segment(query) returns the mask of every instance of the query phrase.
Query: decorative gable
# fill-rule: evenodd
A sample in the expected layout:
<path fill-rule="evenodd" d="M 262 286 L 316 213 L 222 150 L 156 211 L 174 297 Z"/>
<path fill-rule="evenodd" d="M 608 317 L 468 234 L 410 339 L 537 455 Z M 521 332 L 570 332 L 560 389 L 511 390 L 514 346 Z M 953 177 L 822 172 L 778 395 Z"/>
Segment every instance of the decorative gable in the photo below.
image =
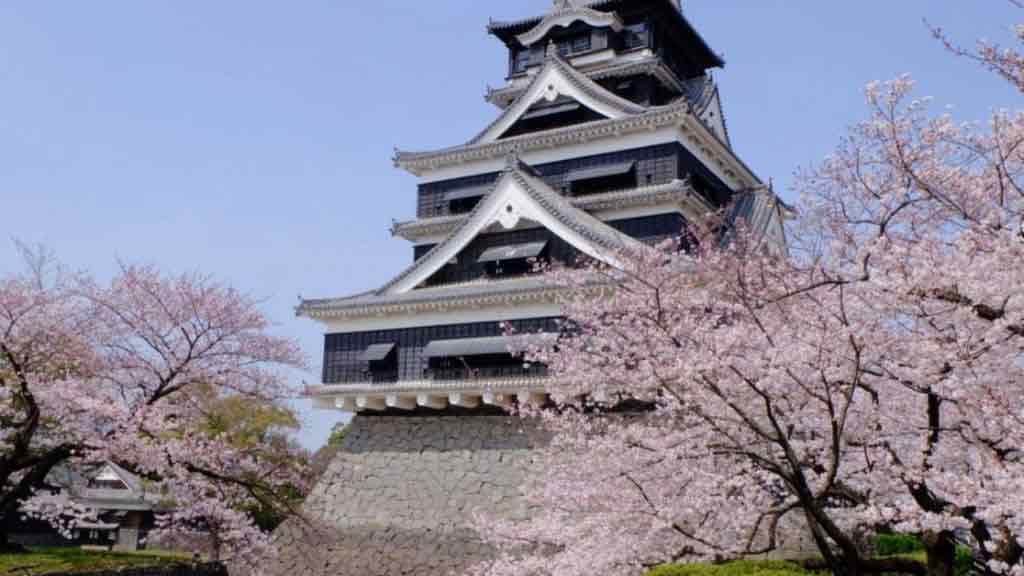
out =
<path fill-rule="evenodd" d="M 487 128 L 470 141 L 470 145 L 493 143 L 502 137 L 517 123 L 530 113 L 559 102 L 582 106 L 607 119 L 618 119 L 643 113 L 647 108 L 614 94 L 579 72 L 559 57 L 550 45 L 544 66 L 537 72 L 527 89 Z"/>
<path fill-rule="evenodd" d="M 117 473 L 112 466 L 108 465 L 101 469 L 99 473 L 92 477 L 89 482 L 89 488 L 96 489 L 100 489 L 126 491 L 130 489 L 125 480 Z"/>
<path fill-rule="evenodd" d="M 496 226 L 508 230 L 515 228 L 524 220 L 539 224 L 588 257 L 619 267 L 618 254 L 621 250 L 642 250 L 647 248 L 642 243 L 617 231 L 598 219 L 574 206 L 532 173 L 532 169 L 521 163 L 517 157 L 510 156 L 506 168 L 492 189 L 465 221 L 441 243 L 417 261 L 408 269 L 378 291 L 378 295 L 392 295 L 406 293 L 418 287 L 460 254 L 472 240 L 490 228 Z"/>
<path fill-rule="evenodd" d="M 624 28 L 624 24 L 617 14 L 610 12 L 603 12 L 586 7 L 576 7 L 572 1 L 565 0 L 555 4 L 552 11 L 547 14 L 535 27 L 524 33 L 517 36 L 517 40 L 524 46 L 530 46 L 541 40 L 557 27 L 567 27 L 576 22 L 583 22 L 588 25 L 597 28 L 610 28 L 616 32 L 620 32 Z"/>
<path fill-rule="evenodd" d="M 724 115 L 720 94 L 716 87 L 713 93 L 701 112 L 699 117 L 714 135 L 731 148 L 731 143 Z"/>
<path fill-rule="evenodd" d="M 559 98 L 552 102 L 542 101 L 535 104 L 506 130 L 498 139 L 503 139 L 529 133 L 581 124 L 586 122 L 609 119 L 608 117 L 593 110 L 575 100 L 564 98 Z"/>

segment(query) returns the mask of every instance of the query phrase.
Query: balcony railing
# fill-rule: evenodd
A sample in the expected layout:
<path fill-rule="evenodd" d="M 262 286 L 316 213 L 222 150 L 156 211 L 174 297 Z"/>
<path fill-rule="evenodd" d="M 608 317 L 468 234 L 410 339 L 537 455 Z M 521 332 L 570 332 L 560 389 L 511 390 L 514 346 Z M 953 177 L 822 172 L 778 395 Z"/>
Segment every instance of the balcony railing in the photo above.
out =
<path fill-rule="evenodd" d="M 427 380 L 458 381 L 465 381 L 510 378 L 539 378 L 546 377 L 548 373 L 547 367 L 540 365 L 530 365 L 529 367 L 523 366 L 490 366 L 480 367 L 438 368 L 428 369 L 425 374 Z"/>
<path fill-rule="evenodd" d="M 528 368 L 522 365 L 503 365 L 491 366 L 444 368 L 430 368 L 423 371 L 421 380 L 428 381 L 467 381 L 505 379 L 544 378 L 549 374 L 546 366 L 531 363 Z M 407 375 L 403 376 L 396 370 L 386 372 L 365 372 L 359 377 L 344 381 L 332 382 L 327 385 L 367 384 L 376 385 L 396 384 L 404 380 L 416 380 Z M 317 387 L 311 387 L 306 390 L 307 395 L 315 393 Z"/>

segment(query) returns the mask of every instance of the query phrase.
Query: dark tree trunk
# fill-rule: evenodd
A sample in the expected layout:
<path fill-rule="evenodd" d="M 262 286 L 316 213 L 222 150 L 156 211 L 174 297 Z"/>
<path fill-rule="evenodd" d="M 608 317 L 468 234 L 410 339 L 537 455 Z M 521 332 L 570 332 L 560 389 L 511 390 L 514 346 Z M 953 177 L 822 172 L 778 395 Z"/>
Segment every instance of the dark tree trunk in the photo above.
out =
<path fill-rule="evenodd" d="M 10 541 L 5 525 L 0 525 L 0 554 L 18 554 L 27 552 L 27 549 L 21 545 Z M 0 523 L 2 523 L 4 519 L 0 518 Z"/>
<path fill-rule="evenodd" d="M 956 544 L 952 533 L 947 531 L 937 532 L 929 532 L 924 534 L 923 541 L 927 555 L 927 576 L 954 576 L 954 568 L 956 549 Z"/>

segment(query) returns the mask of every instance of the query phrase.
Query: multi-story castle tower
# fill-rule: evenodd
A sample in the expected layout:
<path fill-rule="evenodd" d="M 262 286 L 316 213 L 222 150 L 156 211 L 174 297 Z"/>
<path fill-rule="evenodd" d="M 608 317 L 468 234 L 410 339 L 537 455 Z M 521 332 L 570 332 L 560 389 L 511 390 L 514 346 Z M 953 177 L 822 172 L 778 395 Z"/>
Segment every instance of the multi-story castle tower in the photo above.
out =
<path fill-rule="evenodd" d="M 492 22 L 487 30 L 509 48 L 507 84 L 485 95 L 500 111 L 495 120 L 465 144 L 424 152 L 396 152 L 395 165 L 419 177 L 416 220 L 395 224 L 392 233 L 413 243 L 413 263 L 378 289 L 348 297 L 303 301 L 297 313 L 320 323 L 326 331 L 322 384 L 310 390 L 317 407 L 358 413 L 343 452 L 306 507 L 327 528 L 315 539 L 284 532 L 280 572 L 377 574 L 442 573 L 484 553 L 464 526 L 472 508 L 483 505 L 509 515 L 521 514 L 517 487 L 538 438 L 501 412 L 514 402 L 544 402 L 546 367 L 527 364 L 509 354 L 502 323 L 530 332 L 555 332 L 560 311 L 553 291 L 530 274 L 534 260 L 572 263 L 582 256 L 614 263 L 614 249 L 676 236 L 711 212 L 729 208 L 730 219 L 743 218 L 770 243 L 781 248 L 783 206 L 733 150 L 719 92 L 708 70 L 724 65 L 683 14 L 677 0 L 556 0 L 547 15 L 514 22 Z"/>

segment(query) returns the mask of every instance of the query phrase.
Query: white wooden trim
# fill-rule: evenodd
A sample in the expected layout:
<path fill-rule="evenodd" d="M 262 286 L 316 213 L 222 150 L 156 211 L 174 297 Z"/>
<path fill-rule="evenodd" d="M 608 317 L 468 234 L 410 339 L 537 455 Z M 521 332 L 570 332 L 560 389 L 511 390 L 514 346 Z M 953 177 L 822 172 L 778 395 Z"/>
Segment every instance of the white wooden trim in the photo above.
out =
<path fill-rule="evenodd" d="M 552 30 L 557 27 L 566 27 L 578 21 L 582 21 L 590 26 L 597 28 L 611 27 L 615 32 L 621 32 L 624 26 L 620 17 L 614 12 L 602 12 L 584 7 L 550 14 L 534 27 L 528 31 L 517 36 L 517 40 L 525 46 L 530 46 L 541 40 Z"/>
<path fill-rule="evenodd" d="M 468 309 L 457 311 L 409 313 L 398 315 L 377 315 L 360 318 L 333 318 L 320 320 L 326 334 L 360 332 L 389 329 L 400 329 L 452 324 L 461 324 L 494 321 L 498 322 L 510 320 L 555 317 L 561 316 L 561 309 L 557 303 L 544 303 L 525 306 L 508 306 Z"/>
<path fill-rule="evenodd" d="M 648 130 L 622 135 L 616 138 L 607 138 L 587 141 L 572 145 L 546 149 L 522 150 L 518 154 L 525 163 L 534 166 L 571 159 L 645 147 L 674 142 L 681 142 L 678 126 L 667 126 L 656 130 Z M 432 170 L 424 170 L 418 181 L 419 185 L 499 171 L 506 165 L 504 155 L 485 160 L 474 161 L 453 165 L 449 165 Z"/>
<path fill-rule="evenodd" d="M 487 227 L 498 222 L 506 229 L 514 228 L 523 219 L 535 221 L 581 252 L 599 261 L 615 266 L 621 265 L 613 254 L 598 247 L 552 215 L 550 211 L 533 199 L 513 174 L 505 171 L 499 179 L 495 189 L 486 197 L 474 212 L 470 220 L 456 231 L 451 241 L 440 246 L 421 261 L 416 269 L 389 288 L 384 294 L 391 295 L 408 293 L 424 282 L 456 256 Z"/>
<path fill-rule="evenodd" d="M 507 108 L 500 118 L 474 140 L 474 144 L 485 144 L 494 142 L 510 128 L 536 103 L 545 100 L 552 102 L 563 95 L 574 100 L 609 119 L 618 119 L 627 116 L 624 112 L 593 97 L 578 88 L 555 62 L 548 62 L 533 81 L 529 89 Z"/>
<path fill-rule="evenodd" d="M 534 166 L 571 159 L 670 143 L 678 143 L 692 153 L 729 187 L 735 190 L 751 188 L 761 185 L 760 180 L 737 158 L 732 150 L 714 136 L 702 122 L 695 117 L 689 116 L 682 124 L 628 134 L 612 138 L 603 138 L 574 145 L 548 149 L 521 150 L 519 154 L 523 161 Z M 499 171 L 505 166 L 503 156 L 445 166 L 436 169 L 423 172 L 419 180 L 420 185 Z"/>
<path fill-rule="evenodd" d="M 416 398 L 418 406 L 439 410 L 447 408 L 448 404 L 448 396 L 439 396 L 427 394 L 418 394 Z"/>

